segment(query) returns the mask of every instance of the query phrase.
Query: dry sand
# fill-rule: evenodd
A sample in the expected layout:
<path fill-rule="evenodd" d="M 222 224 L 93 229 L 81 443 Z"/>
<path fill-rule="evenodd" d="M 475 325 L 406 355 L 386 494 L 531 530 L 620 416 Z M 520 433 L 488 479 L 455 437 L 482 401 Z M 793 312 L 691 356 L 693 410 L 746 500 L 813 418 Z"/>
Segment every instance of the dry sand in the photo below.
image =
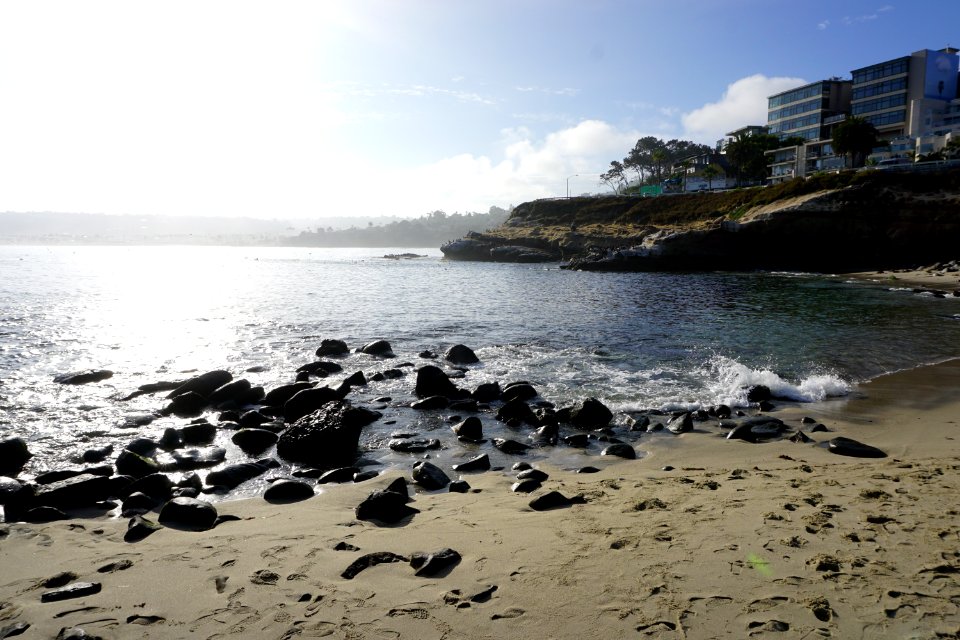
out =
<path fill-rule="evenodd" d="M 778 410 L 777 414 L 795 427 L 808 414 L 826 424 L 832 433 L 812 433 L 818 444 L 749 444 L 702 431 L 657 440 L 643 460 L 621 462 L 590 475 L 552 469 L 542 491 L 583 494 L 587 503 L 545 512 L 531 511 L 528 496 L 511 493 L 512 477 L 498 471 L 466 476 L 475 492 L 418 494 L 413 505 L 421 512 L 402 526 L 382 527 L 354 519 L 354 507 L 373 489 L 384 487 L 396 472 L 362 484 L 338 486 L 297 505 L 275 506 L 258 499 L 218 504 L 220 512 L 241 517 L 202 534 L 164 529 L 135 544 L 124 543 L 125 519 L 78 520 L 41 525 L 0 525 L 0 627 L 29 622 L 24 638 L 54 638 L 63 627 L 78 627 L 103 638 L 677 638 L 955 638 L 960 630 L 960 524 L 958 510 L 960 360 L 887 376 L 862 386 L 852 398 Z M 407 563 L 379 564 L 347 581 L 340 573 L 362 554 L 385 551 L 403 555 L 446 548 L 458 550 L 463 560 L 443 577 L 420 578 Z M 55 603 L 41 603 L 42 582 L 62 572 L 103 585 L 99 594 Z M 884 448 L 891 456 L 876 460 L 845 458 L 827 452 L 824 441 L 839 434 Z M 343 541 L 358 550 L 334 550 Z"/>

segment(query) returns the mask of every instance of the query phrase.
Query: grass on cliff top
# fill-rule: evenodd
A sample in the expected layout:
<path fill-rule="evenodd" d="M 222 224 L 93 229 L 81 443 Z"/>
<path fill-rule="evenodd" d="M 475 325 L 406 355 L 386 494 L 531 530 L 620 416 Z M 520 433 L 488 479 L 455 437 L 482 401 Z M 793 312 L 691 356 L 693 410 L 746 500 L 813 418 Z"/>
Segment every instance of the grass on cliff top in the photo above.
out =
<path fill-rule="evenodd" d="M 773 186 L 736 189 L 727 191 L 642 198 L 627 196 L 534 201 L 520 204 L 510 217 L 525 225 L 556 226 L 611 224 L 666 227 L 675 226 L 693 226 L 720 218 L 737 219 L 751 208 L 817 192 L 859 186 L 874 190 L 885 188 L 897 188 L 916 193 L 938 192 L 944 189 L 960 192 L 960 168 L 947 171 L 925 173 L 881 171 L 847 171 L 796 179 Z"/>

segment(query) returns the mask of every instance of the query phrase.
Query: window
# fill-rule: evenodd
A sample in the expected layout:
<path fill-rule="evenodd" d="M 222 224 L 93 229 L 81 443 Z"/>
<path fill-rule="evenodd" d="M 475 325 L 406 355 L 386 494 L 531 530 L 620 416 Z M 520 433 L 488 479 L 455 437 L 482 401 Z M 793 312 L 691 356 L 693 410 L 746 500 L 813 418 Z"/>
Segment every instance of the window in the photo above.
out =
<path fill-rule="evenodd" d="M 909 57 L 905 57 L 899 59 L 876 65 L 852 72 L 854 86 L 890 76 L 902 74 L 907 72 L 909 68 Z"/>
<path fill-rule="evenodd" d="M 904 92 L 896 95 L 869 101 L 858 103 L 851 106 L 851 115 L 857 115 L 882 110 L 905 105 L 907 96 Z"/>
<path fill-rule="evenodd" d="M 865 116 L 865 119 L 876 127 L 878 127 L 905 122 L 906 109 L 902 109 L 894 112 L 881 114 L 874 116 Z"/>
<path fill-rule="evenodd" d="M 855 101 L 886 93 L 903 90 L 907 89 L 907 79 L 904 77 L 856 88 L 853 90 L 851 99 Z"/>

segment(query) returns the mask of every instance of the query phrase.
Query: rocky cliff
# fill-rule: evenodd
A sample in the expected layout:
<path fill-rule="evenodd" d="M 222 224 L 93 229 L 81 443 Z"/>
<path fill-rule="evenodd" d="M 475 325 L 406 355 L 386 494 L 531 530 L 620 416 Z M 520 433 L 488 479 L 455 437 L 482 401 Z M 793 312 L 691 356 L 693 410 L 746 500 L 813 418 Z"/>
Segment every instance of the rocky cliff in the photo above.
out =
<path fill-rule="evenodd" d="M 543 200 L 521 204 L 503 225 L 485 234 L 472 234 L 440 248 L 448 259 L 526 262 L 537 261 L 563 261 L 568 268 L 588 270 L 657 270 L 780 269 L 818 271 L 864 270 L 899 267 L 960 258 L 960 168 L 931 173 L 868 171 L 823 176 L 762 188 L 650 198 L 616 197 Z"/>

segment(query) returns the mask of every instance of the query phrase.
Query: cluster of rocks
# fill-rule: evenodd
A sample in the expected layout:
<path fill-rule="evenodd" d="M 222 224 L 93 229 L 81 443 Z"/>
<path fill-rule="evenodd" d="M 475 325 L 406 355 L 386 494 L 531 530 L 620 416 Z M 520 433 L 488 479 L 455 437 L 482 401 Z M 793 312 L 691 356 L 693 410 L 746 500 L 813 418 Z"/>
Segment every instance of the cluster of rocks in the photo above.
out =
<path fill-rule="evenodd" d="M 344 358 L 352 352 L 342 340 L 327 340 L 315 351 L 318 359 L 297 368 L 295 381 L 266 390 L 218 369 L 182 381 L 145 384 L 126 398 L 167 391 L 166 403 L 156 414 L 190 420 L 182 427 L 167 427 L 159 438 L 136 437 L 116 452 L 112 445 L 88 449 L 77 457 L 78 466 L 41 473 L 30 479 L 17 479 L 31 457 L 26 441 L 15 436 L 0 441 L 0 500 L 7 521 L 49 522 L 80 510 L 117 510 L 131 519 L 130 539 L 141 539 L 159 526 L 143 517 L 156 510 L 160 525 L 190 529 L 207 529 L 222 521 L 213 505 L 198 498 L 205 493 L 225 493 L 250 480 L 271 472 L 264 498 L 273 503 L 295 502 L 313 497 L 315 484 L 365 481 L 378 475 L 361 456 L 360 438 L 366 427 L 382 419 L 382 412 L 352 403 L 348 395 L 373 381 L 401 378 L 415 368 L 414 401 L 404 410 L 438 414 L 450 424 L 453 436 L 474 456 L 451 466 L 459 474 L 503 469 L 492 465 L 489 453 L 520 457 L 532 450 L 562 446 L 577 448 L 599 447 L 601 455 L 633 460 L 639 456 L 631 441 L 647 433 L 680 434 L 714 429 L 728 438 L 758 443 L 784 438 L 811 443 L 811 437 L 768 415 L 747 416 L 722 405 L 696 411 L 668 413 L 652 410 L 636 414 L 615 425 L 613 412 L 595 397 L 558 408 L 544 399 L 528 381 L 482 383 L 470 390 L 456 385 L 452 374 L 466 375 L 469 365 L 480 362 L 475 352 L 463 345 L 455 345 L 443 355 L 451 374 L 433 363 L 419 367 L 407 362 L 369 376 L 358 370 L 334 386 L 320 386 L 318 381 L 343 370 L 342 364 L 323 358 Z M 387 488 L 373 493 L 358 510 L 357 518 L 395 522 L 414 513 L 405 490 Z M 424 491 L 470 491 L 467 481 L 451 479 L 440 466 L 419 458 L 411 468 L 411 480 Z M 391 450 L 421 457 L 448 444 L 416 433 L 395 433 L 387 445 Z M 513 491 L 528 492 L 538 490 L 546 475 L 538 470 L 521 468 Z M 835 453 L 873 457 L 883 452 L 839 438 L 828 444 Z M 395 357 L 389 342 L 380 339 L 353 350 L 382 359 Z M 747 399 L 763 412 L 773 409 L 769 388 L 750 388 Z M 65 385 L 106 380 L 106 373 L 81 372 L 56 379 Z M 250 459 L 238 462 L 227 460 L 227 449 L 214 443 L 226 435 Z M 495 418 L 504 437 L 485 438 L 482 414 Z M 570 505 L 571 499 L 559 495 L 530 505 L 534 508 Z M 219 411 L 216 425 L 201 414 Z M 377 407 L 386 407 L 391 398 L 376 398 Z M 291 469 L 289 475 L 279 471 L 282 459 Z M 425 350 L 420 358 L 437 359 L 438 355 Z M 275 447 L 276 457 L 259 457 Z M 217 467 L 201 478 L 197 471 Z"/>

